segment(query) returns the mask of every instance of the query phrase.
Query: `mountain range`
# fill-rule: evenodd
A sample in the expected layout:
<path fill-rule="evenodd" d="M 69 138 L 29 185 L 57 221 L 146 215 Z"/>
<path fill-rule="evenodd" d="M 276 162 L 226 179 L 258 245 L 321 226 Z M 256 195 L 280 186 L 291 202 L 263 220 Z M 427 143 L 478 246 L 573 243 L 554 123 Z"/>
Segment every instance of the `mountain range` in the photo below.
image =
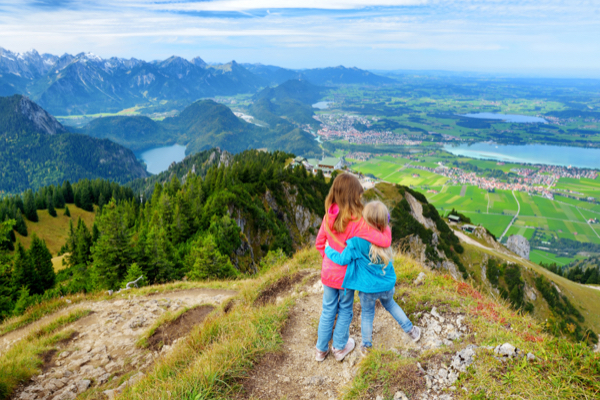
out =
<path fill-rule="evenodd" d="M 374 85 L 394 83 L 393 79 L 377 75 L 360 69 L 343 67 L 296 70 L 258 64 L 239 64 L 234 61 L 226 64 L 209 65 L 199 57 L 188 60 L 175 56 L 165 60 L 148 62 L 134 58 L 128 59 L 114 57 L 105 59 L 91 53 L 67 54 L 60 56 L 49 54 L 40 54 L 34 50 L 24 53 L 16 53 L 0 48 L 0 95 L 25 94 L 53 115 L 74 115 L 115 112 L 141 104 L 160 104 L 166 101 L 186 101 L 188 104 L 202 98 L 243 93 L 254 93 L 261 88 L 282 83 L 291 79 L 305 79 L 316 85 L 356 83 Z"/>
<path fill-rule="evenodd" d="M 75 181 L 83 179 L 104 178 L 123 183 L 133 179 L 149 176 L 142 164 L 138 162 L 132 151 L 109 140 L 102 140 L 84 135 L 69 133 L 56 119 L 35 103 L 20 94 L 7 97 L 0 97 L 0 177 L 0 193 L 19 193 L 30 188 L 35 189 L 47 185 L 61 183 L 65 180 Z"/>

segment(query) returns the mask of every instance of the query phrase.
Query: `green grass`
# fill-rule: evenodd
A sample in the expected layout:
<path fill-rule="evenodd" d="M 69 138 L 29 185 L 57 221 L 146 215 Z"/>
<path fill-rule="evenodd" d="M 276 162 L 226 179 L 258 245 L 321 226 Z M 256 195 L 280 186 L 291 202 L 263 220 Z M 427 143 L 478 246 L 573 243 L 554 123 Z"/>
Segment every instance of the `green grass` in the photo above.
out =
<path fill-rule="evenodd" d="M 530 252 L 530 260 L 538 265 L 541 262 L 548 264 L 556 263 L 558 265 L 565 265 L 570 263 L 573 259 L 571 258 L 559 257 L 552 253 L 546 252 L 542 250 L 536 249 L 532 249 Z"/>
<path fill-rule="evenodd" d="M 46 325 L 36 330 L 9 348 L 9 350 L 0 357 L 0 399 L 4 399 L 9 398 L 18 385 L 27 381 L 32 377 L 40 373 L 42 364 L 41 356 L 46 352 L 52 349 L 54 344 L 71 336 L 72 332 L 68 331 L 57 333 L 66 326 L 90 314 L 91 310 L 77 310 L 67 315 L 60 317 Z"/>

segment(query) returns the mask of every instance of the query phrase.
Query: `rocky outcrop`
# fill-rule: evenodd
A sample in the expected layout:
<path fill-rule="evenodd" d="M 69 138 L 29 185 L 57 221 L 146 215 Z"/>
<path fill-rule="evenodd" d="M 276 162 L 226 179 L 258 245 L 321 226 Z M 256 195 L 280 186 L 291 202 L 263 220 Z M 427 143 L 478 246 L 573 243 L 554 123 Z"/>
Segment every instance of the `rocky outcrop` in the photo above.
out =
<path fill-rule="evenodd" d="M 37 131 L 43 133 L 50 135 L 53 135 L 68 132 L 53 116 L 49 114 L 42 108 L 23 95 L 17 106 L 16 112 L 19 112 L 30 120 L 34 125 Z"/>
<path fill-rule="evenodd" d="M 423 216 L 423 208 L 420 202 L 413 197 L 410 193 L 406 192 L 404 195 L 411 208 L 411 214 L 416 220 L 427 228 L 435 231 L 436 227 L 435 223 L 430 219 Z"/>
<path fill-rule="evenodd" d="M 506 247 L 510 250 L 524 259 L 529 260 L 530 249 L 530 245 L 527 239 L 520 235 L 511 235 L 507 241 Z"/>

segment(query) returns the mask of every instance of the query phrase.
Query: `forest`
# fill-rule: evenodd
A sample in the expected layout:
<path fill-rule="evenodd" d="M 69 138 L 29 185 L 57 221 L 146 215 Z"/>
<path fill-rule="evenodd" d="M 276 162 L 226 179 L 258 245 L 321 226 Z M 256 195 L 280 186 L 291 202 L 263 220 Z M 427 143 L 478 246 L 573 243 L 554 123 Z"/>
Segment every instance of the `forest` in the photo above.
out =
<path fill-rule="evenodd" d="M 102 290 L 117 290 L 143 274 L 145 284 L 164 283 L 186 277 L 193 280 L 234 278 L 242 274 L 256 272 L 260 267 L 260 260 L 270 252 L 290 254 L 302 244 L 293 225 L 286 222 L 293 218 L 290 203 L 303 207 L 311 213 L 320 216 L 324 214 L 324 199 L 330 187 L 322 174 L 312 175 L 302 167 L 288 167 L 292 154 L 280 152 L 268 153 L 251 150 L 232 156 L 226 153 L 219 164 L 209 162 L 211 152 L 201 153 L 196 160 L 210 163 L 209 169 L 191 168 L 180 180 L 175 173 L 170 180 L 154 182 L 154 188 L 146 198 L 135 195 L 131 188 L 103 180 L 85 180 L 72 185 L 67 180 L 60 186 L 45 187 L 35 192 L 29 190 L 21 196 L 9 196 L 0 203 L 2 254 L 0 264 L 0 317 L 20 314 L 25 308 L 43 300 L 80 292 L 87 293 Z M 47 210 L 51 214 L 63 206 L 66 214 L 70 203 L 84 209 L 97 211 L 94 226 L 86 226 L 82 220 L 71 221 L 68 238 L 60 253 L 65 255 L 66 268 L 55 274 L 52 266 L 52 256 L 42 240 L 34 238 L 30 250 L 14 244 L 14 230 L 27 236 L 24 218 L 36 222 L 38 210 Z M 239 227 L 234 218 L 243 220 L 244 230 Z M 13 257 L 8 253 L 14 248 Z"/>

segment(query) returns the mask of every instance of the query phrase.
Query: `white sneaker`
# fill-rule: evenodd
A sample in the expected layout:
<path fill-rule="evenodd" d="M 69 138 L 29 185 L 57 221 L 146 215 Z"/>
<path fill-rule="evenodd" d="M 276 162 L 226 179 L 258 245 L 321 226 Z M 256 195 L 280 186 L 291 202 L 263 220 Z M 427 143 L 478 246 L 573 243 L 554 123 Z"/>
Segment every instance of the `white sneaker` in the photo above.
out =
<path fill-rule="evenodd" d="M 354 339 L 350 338 L 349 338 L 347 343 L 344 349 L 340 350 L 333 348 L 333 352 L 334 356 L 337 361 L 342 361 L 348 353 L 349 354 L 355 347 L 355 343 Z"/>
<path fill-rule="evenodd" d="M 408 335 L 412 338 L 414 342 L 418 342 L 421 336 L 421 329 L 415 326 L 413 326 L 413 328 L 408 333 Z"/>

